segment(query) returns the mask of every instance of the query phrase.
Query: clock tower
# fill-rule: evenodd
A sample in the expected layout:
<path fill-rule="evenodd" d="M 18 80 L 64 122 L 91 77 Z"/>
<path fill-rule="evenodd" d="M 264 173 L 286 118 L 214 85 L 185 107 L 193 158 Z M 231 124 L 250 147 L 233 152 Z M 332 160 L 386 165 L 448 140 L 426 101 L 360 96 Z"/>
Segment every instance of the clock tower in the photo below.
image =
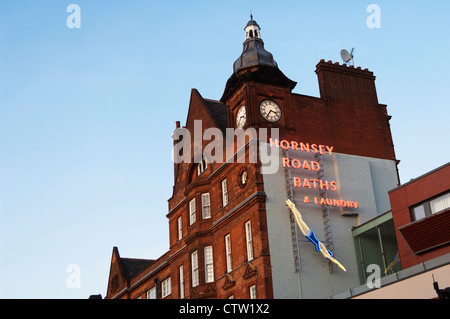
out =
<path fill-rule="evenodd" d="M 270 52 L 265 49 L 259 24 L 251 16 L 246 26 L 242 53 L 236 60 L 220 100 L 204 98 L 197 89 L 192 89 L 185 123 L 176 122 L 174 134 L 174 153 L 183 159 L 174 163 L 174 184 L 172 194 L 168 201 L 169 251 L 156 259 L 121 258 L 117 248 L 113 250 L 107 298 L 315 298 L 327 298 L 359 285 L 356 244 L 352 229 L 388 211 L 390 207 L 388 191 L 398 186 L 397 167 L 386 104 L 379 104 L 375 84 L 375 77 L 370 70 L 320 60 L 316 66 L 320 97 L 291 92 L 298 84 L 284 75 Z M 238 132 L 235 128 L 243 129 L 247 138 L 253 130 L 278 133 L 278 137 L 258 137 L 260 146 L 282 150 L 274 154 L 273 171 L 264 170 L 262 157 L 251 162 L 251 142 L 235 149 Z M 318 253 L 319 242 L 326 245 L 326 256 Z M 345 266 L 345 270 L 335 267 L 331 257 Z M 295 206 L 302 215 L 293 215 L 289 203 Z M 305 224 L 311 227 L 309 234 L 303 234 Z"/>
<path fill-rule="evenodd" d="M 222 97 L 220 101 L 228 106 L 228 126 L 233 128 L 264 127 L 292 127 L 290 108 L 290 103 L 289 95 L 297 83 L 287 78 L 279 69 L 278 66 L 271 53 L 264 48 L 264 43 L 261 36 L 261 28 L 251 15 L 250 19 L 244 29 L 245 33 L 245 40 L 243 44 L 243 52 L 233 64 L 233 73 L 228 80 Z"/>

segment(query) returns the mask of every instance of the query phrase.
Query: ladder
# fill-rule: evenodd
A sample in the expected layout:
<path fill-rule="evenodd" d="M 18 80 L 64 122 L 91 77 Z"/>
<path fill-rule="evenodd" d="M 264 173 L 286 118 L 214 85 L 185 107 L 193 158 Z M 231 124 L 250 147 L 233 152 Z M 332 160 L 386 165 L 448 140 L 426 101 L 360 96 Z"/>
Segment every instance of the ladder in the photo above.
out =
<path fill-rule="evenodd" d="M 323 220 L 324 232 L 324 240 L 323 242 L 328 251 L 330 251 L 332 256 L 334 254 L 334 249 L 332 231 L 331 227 L 331 223 L 329 213 L 329 208 L 327 204 L 321 204 Z M 324 174 L 322 156 L 318 151 L 315 155 L 316 161 L 320 164 L 320 168 L 317 173 L 318 180 L 323 180 Z M 320 199 L 327 199 L 327 190 L 319 188 Z M 336 271 L 335 264 L 329 261 L 329 272 L 332 273 Z"/>
<path fill-rule="evenodd" d="M 292 245 L 294 261 L 294 268 L 295 272 L 300 272 L 301 268 L 299 249 L 298 240 L 298 227 L 293 214 L 289 209 L 290 226 Z M 293 188 L 291 183 L 292 177 L 289 168 L 284 167 L 286 190 L 288 199 L 295 203 L 294 198 Z M 289 159 L 289 154 L 288 150 L 283 150 L 283 156 Z"/>

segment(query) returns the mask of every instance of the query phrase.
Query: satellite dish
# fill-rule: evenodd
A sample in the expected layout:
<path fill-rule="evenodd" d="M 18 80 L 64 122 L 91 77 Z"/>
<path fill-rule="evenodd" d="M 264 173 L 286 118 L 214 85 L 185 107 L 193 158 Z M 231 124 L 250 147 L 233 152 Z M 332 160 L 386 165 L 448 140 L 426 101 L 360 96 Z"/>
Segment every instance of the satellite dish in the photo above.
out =
<path fill-rule="evenodd" d="M 343 49 L 342 49 L 340 53 L 342 60 L 346 63 L 347 63 L 351 60 L 353 60 L 353 52 L 354 50 L 353 47 L 350 54 L 347 50 Z"/>

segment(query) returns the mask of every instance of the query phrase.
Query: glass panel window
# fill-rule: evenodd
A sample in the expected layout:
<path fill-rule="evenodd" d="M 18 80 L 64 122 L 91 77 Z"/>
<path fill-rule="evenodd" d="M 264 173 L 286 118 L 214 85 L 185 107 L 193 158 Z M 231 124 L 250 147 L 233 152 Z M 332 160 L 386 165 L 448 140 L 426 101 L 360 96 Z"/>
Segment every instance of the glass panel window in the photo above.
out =
<path fill-rule="evenodd" d="M 370 265 L 375 265 L 379 266 L 381 271 L 380 275 L 383 277 L 401 270 L 401 264 L 399 258 L 396 231 L 392 217 L 385 219 L 379 218 L 379 223 L 375 220 L 375 225 L 354 236 L 360 282 L 362 284 L 366 283 L 371 274 L 368 270 Z"/>
<path fill-rule="evenodd" d="M 430 200 L 425 201 L 418 205 L 411 207 L 411 215 L 413 222 L 433 215 L 434 214 L 444 211 L 450 207 L 450 192 Z"/>
<path fill-rule="evenodd" d="M 179 276 L 180 294 L 180 299 L 183 299 L 185 295 L 184 294 L 184 268 L 182 264 L 179 268 Z"/>
<path fill-rule="evenodd" d="M 419 220 L 425 217 L 425 210 L 424 205 L 421 205 L 414 208 L 413 209 L 413 219 L 415 220 Z"/>
<path fill-rule="evenodd" d="M 182 238 L 182 217 L 180 217 L 182 216 L 178 217 L 177 222 L 178 236 L 178 240 L 181 240 Z"/>
<path fill-rule="evenodd" d="M 214 281 L 214 274 L 213 257 L 212 246 L 207 246 L 205 247 L 204 248 L 205 270 L 205 282 L 209 283 Z"/>
<path fill-rule="evenodd" d="M 162 298 L 164 298 L 171 294 L 171 279 L 169 276 L 168 278 L 164 280 L 161 282 L 161 286 Z"/>
<path fill-rule="evenodd" d="M 155 287 L 151 288 L 151 289 L 147 291 L 147 299 L 156 299 L 156 287 Z"/>
<path fill-rule="evenodd" d="M 222 181 L 222 196 L 223 206 L 226 206 L 228 203 L 228 196 L 227 183 L 227 179 L 226 179 Z"/>
<path fill-rule="evenodd" d="M 450 193 L 448 193 L 435 199 L 431 201 L 430 200 L 431 212 L 433 214 L 443 211 L 450 207 Z"/>
<path fill-rule="evenodd" d="M 253 285 L 249 287 L 249 295 L 250 299 L 256 299 L 256 287 L 257 286 Z"/>
<path fill-rule="evenodd" d="M 211 217 L 210 204 L 210 195 L 209 193 L 205 193 L 203 194 L 202 195 L 202 218 L 205 219 L 209 218 Z"/>
<path fill-rule="evenodd" d="M 231 243 L 230 234 L 229 234 L 225 236 L 225 248 L 226 260 L 226 264 L 227 272 L 231 272 L 232 271 L 231 256 Z"/>
<path fill-rule="evenodd" d="M 196 220 L 196 209 L 195 198 L 193 198 L 189 203 L 189 209 L 190 215 L 189 213 L 190 219 L 190 225 L 192 225 Z"/>
<path fill-rule="evenodd" d="M 199 285 L 199 276 L 198 259 L 198 255 L 197 251 L 194 251 L 191 255 L 191 260 L 192 278 L 192 287 L 195 287 Z"/>
<path fill-rule="evenodd" d="M 249 221 L 248 220 L 245 224 L 246 243 L 247 253 L 247 260 L 249 261 L 253 259 L 253 250 L 252 239 L 251 226 L 251 222 Z"/>
<path fill-rule="evenodd" d="M 207 168 L 207 163 L 205 159 L 203 157 L 202 160 L 197 166 L 197 175 L 199 175 L 204 172 Z"/>

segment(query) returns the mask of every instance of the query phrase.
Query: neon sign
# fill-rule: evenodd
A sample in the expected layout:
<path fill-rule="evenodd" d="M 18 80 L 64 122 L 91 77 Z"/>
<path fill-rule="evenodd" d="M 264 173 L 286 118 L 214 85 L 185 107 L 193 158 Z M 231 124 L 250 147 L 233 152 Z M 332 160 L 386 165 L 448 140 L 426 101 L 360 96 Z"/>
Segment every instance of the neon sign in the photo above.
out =
<path fill-rule="evenodd" d="M 281 148 L 286 150 L 290 149 L 298 151 L 312 152 L 313 153 L 328 154 L 331 156 L 334 147 L 323 145 L 312 144 L 294 141 L 282 140 L 275 139 L 269 138 L 269 143 L 271 148 L 272 147 Z"/>
<path fill-rule="evenodd" d="M 334 147 L 320 144 L 312 144 L 301 142 L 285 140 L 281 140 L 269 138 L 269 146 L 277 148 L 281 148 L 285 150 L 291 150 L 311 153 L 323 155 L 328 155 L 332 156 Z M 336 181 L 330 181 L 313 178 L 309 178 L 293 177 L 292 179 L 294 188 L 297 188 L 328 190 L 334 192 L 338 191 L 338 186 Z M 301 170 L 315 172 L 319 171 L 321 167 L 320 163 L 316 161 L 301 160 L 296 158 L 292 159 L 283 156 L 283 167 L 296 170 Z M 339 207 L 358 208 L 359 203 L 355 201 L 316 197 L 304 196 L 304 202 L 307 203 Z"/>

